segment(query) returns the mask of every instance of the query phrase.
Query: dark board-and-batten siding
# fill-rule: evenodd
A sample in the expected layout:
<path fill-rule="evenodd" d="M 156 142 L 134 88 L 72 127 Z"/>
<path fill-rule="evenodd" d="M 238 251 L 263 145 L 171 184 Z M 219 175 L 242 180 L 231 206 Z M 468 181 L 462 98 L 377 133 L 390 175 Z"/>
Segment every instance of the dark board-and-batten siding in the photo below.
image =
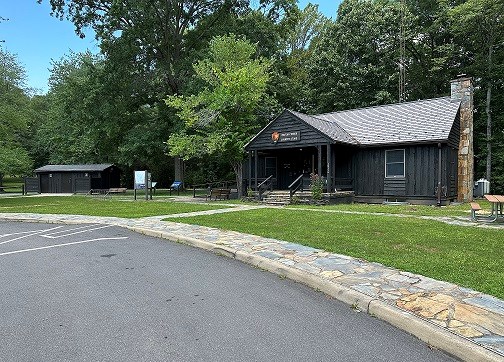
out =
<path fill-rule="evenodd" d="M 399 196 L 406 196 L 406 179 L 404 178 L 388 178 L 384 180 L 384 195 Z"/>
<path fill-rule="evenodd" d="M 304 147 L 327 144 L 333 142 L 329 138 L 288 112 L 284 112 L 254 138 L 246 148 L 248 150 L 260 150 L 275 149 L 299 147 Z M 299 140 L 297 141 L 281 142 L 273 143 L 271 136 L 274 131 L 283 133 L 294 132 L 299 132 Z"/>
<path fill-rule="evenodd" d="M 458 149 L 460 140 L 460 109 L 457 114 L 448 138 L 448 145 L 451 147 Z"/>
<path fill-rule="evenodd" d="M 354 189 L 356 195 L 371 196 L 410 196 L 431 198 L 435 196 L 438 184 L 439 160 L 439 149 L 436 143 L 428 145 L 418 145 L 399 147 L 359 149 L 354 155 L 352 163 L 353 167 Z M 448 198 L 456 196 L 455 186 L 456 182 L 456 150 L 444 143 L 441 149 L 441 182 Z M 405 178 L 385 178 L 385 149 L 400 149 L 405 149 Z"/>

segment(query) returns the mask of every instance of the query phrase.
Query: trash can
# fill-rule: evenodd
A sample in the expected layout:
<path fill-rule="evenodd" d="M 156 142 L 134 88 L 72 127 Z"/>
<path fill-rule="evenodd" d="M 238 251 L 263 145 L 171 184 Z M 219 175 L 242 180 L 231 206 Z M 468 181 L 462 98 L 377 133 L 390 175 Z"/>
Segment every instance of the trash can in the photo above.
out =
<path fill-rule="evenodd" d="M 481 178 L 476 182 L 474 187 L 473 194 L 476 197 L 482 197 L 486 194 L 490 194 L 490 183 L 487 179 Z"/>

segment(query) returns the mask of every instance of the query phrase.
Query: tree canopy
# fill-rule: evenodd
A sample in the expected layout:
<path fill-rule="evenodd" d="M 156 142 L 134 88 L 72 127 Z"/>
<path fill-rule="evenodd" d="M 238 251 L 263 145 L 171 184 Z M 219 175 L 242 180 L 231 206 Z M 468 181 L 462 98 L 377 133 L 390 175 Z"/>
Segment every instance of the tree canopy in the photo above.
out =
<path fill-rule="evenodd" d="M 172 134 L 169 138 L 168 143 L 171 156 L 180 156 L 187 160 L 209 154 L 228 160 L 231 164 L 236 174 L 239 193 L 241 189 L 242 164 L 245 144 L 260 127 L 256 114 L 259 103 L 265 96 L 269 75 L 268 70 L 271 64 L 263 58 L 253 59 L 257 47 L 244 39 L 239 39 L 234 35 L 215 37 L 209 44 L 209 57 L 195 64 L 195 77 L 202 82 L 202 89 L 198 94 L 187 96 L 172 96 L 167 99 L 167 104 L 178 110 L 177 114 L 185 123 L 182 131 Z"/>
<path fill-rule="evenodd" d="M 343 0 L 334 19 L 327 19 L 313 3 L 300 10 L 295 0 L 188 0 L 180 1 L 142 0 L 36 0 L 50 2 L 54 16 L 71 20 L 78 35 L 85 36 L 86 27 L 94 30 L 101 49 L 100 54 L 69 54 L 53 63 L 49 93 L 45 96 L 32 96 L 23 83 L 24 73 L 16 58 L 2 51 L 0 111 L 5 122 L 0 125 L 5 160 L 19 154 L 16 160 L 25 160 L 15 171 L 23 173 L 31 158 L 35 167 L 47 162 L 115 162 L 129 175 L 134 168 L 149 168 L 157 179 L 166 184 L 183 165 L 168 156 L 185 159 L 187 181 L 195 183 L 227 178 L 227 174 L 237 167 L 243 155 L 242 147 L 257 130 L 275 117 L 284 107 L 308 113 L 332 111 L 398 102 L 401 23 L 404 28 L 405 99 L 410 101 L 449 94 L 449 81 L 462 73 L 472 76 L 475 83 L 475 139 L 476 177 L 491 177 L 492 189 L 504 191 L 504 120 L 503 111 L 504 47 L 502 17 L 503 1 L 479 0 L 406 0 L 402 3 L 395 0 Z M 210 171 L 201 165 L 213 165 Z M 0 172 L 14 172 L 4 167 Z"/>
<path fill-rule="evenodd" d="M 22 140 L 25 134 L 28 130 L 28 125 L 30 113 L 30 99 L 25 84 L 25 72 L 23 68 L 16 57 L 0 47 L 0 159 L 0 186 L 4 175 L 27 175 L 30 171 L 32 162 L 26 149 L 22 147 Z"/>

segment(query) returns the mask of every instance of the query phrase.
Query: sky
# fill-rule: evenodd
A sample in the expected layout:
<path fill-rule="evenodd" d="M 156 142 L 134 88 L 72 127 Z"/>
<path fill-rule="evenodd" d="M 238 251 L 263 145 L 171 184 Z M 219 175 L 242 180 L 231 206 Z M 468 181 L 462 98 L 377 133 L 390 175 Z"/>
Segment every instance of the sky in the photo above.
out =
<path fill-rule="evenodd" d="M 47 84 L 50 73 L 51 61 L 60 59 L 71 51 L 82 52 L 88 49 L 94 53 L 99 53 L 99 46 L 91 32 L 84 39 L 80 39 L 75 33 L 73 24 L 66 20 L 61 21 L 51 16 L 49 0 L 43 0 L 42 4 L 38 4 L 36 0 L 0 0 L 0 17 L 10 19 L 0 23 L 0 46 L 13 54 L 17 55 L 18 60 L 26 70 L 27 80 L 26 85 L 37 93 L 42 94 L 47 92 L 48 88 Z M 338 6 L 341 0 L 312 0 L 311 2 L 319 5 L 319 10 L 327 16 L 335 18 Z M 299 8 L 303 8 L 311 1 L 307 0 L 299 0 Z"/>

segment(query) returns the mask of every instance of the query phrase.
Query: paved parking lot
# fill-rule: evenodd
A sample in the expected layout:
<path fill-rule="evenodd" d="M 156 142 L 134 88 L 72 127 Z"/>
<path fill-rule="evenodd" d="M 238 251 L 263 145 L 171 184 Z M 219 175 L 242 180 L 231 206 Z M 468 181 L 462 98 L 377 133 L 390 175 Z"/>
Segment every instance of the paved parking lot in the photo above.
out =
<path fill-rule="evenodd" d="M 0 355 L 2 361 L 245 361 L 253 360 L 298 361 L 312 360 L 353 361 L 447 361 L 452 359 L 427 346 L 415 338 L 363 313 L 358 313 L 347 306 L 311 289 L 233 260 L 183 245 L 140 235 L 121 228 L 101 224 L 69 225 L 0 222 L 0 321 Z"/>

